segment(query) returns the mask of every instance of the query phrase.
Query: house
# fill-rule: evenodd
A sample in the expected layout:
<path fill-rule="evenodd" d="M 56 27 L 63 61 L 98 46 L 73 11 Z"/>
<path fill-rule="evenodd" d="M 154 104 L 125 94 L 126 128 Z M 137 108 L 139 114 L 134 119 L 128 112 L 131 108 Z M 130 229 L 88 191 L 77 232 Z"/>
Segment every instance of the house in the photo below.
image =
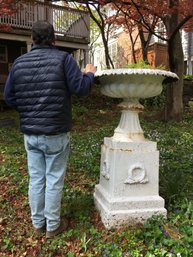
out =
<path fill-rule="evenodd" d="M 129 34 L 124 31 L 120 29 L 117 34 L 110 37 L 108 45 L 109 49 L 109 53 L 113 62 L 115 68 L 124 68 L 129 66 L 127 65 L 134 62 L 132 51 L 132 46 Z M 167 45 L 163 42 L 157 41 L 153 38 L 150 43 L 148 49 L 148 60 L 151 66 L 156 67 L 163 66 L 168 67 Z M 106 64 L 105 63 L 105 58 L 104 47 L 100 38 L 95 49 L 94 61 L 94 65 L 100 70 L 105 69 Z M 134 47 L 134 51 L 137 62 L 138 61 L 142 60 L 142 51 L 140 41 L 137 36 L 137 32 L 134 30 L 133 35 L 134 40 L 137 37 Z"/>
<path fill-rule="evenodd" d="M 108 45 L 109 49 L 109 53 L 114 65 L 114 68 L 123 68 L 134 62 L 134 59 L 132 55 L 132 44 L 130 39 L 130 35 L 122 29 L 118 29 L 116 33 L 113 33 L 112 37 L 109 37 L 109 41 Z M 169 64 L 166 41 L 163 41 L 154 35 L 153 34 L 148 48 L 148 53 L 147 55 L 149 64 L 154 67 L 164 66 L 164 67 L 168 68 Z M 182 44 L 184 55 L 184 73 L 186 74 L 193 75 L 193 32 L 185 32 L 183 29 L 181 32 Z M 98 70 L 105 69 L 106 66 L 104 48 L 102 43 L 102 39 L 100 38 L 97 43 L 96 46 L 94 60 L 94 65 L 97 66 Z M 142 53 L 141 44 L 139 39 L 137 30 L 133 30 L 132 37 L 135 42 L 134 46 L 134 50 L 135 56 L 137 61 L 142 60 Z M 165 32 L 164 26 L 160 23 L 157 29 L 159 33 L 163 36 Z"/>
<path fill-rule="evenodd" d="M 129 34 L 122 30 L 118 30 L 116 36 L 109 38 L 109 43 L 108 45 L 109 49 L 109 53 L 113 62 L 115 68 L 124 68 L 133 63 L 132 49 L 132 45 L 130 39 Z M 153 67 L 159 68 L 161 66 L 167 68 L 169 67 L 168 62 L 169 64 L 167 48 L 167 44 L 159 39 L 159 38 L 153 35 L 148 48 L 148 53 L 147 55 L 149 64 Z M 184 75 L 193 75 L 193 33 L 182 30 L 181 32 L 182 44 L 184 55 Z M 102 43 L 103 42 L 99 41 L 95 50 L 94 60 L 94 64 L 99 71 L 106 68 L 104 48 Z M 183 97 L 184 106 L 189 106 L 189 102 L 191 102 L 193 98 L 193 81 L 184 80 Z M 135 46 L 134 50 L 137 61 L 142 60 L 142 52 L 140 42 L 139 40 L 136 40 Z M 133 39 L 137 36 L 137 32 L 134 31 Z"/>
<path fill-rule="evenodd" d="M 39 1 L 30 1 L 25 3 L 21 1 L 17 1 L 17 12 L 11 16 L 0 15 L 0 25 L 9 25 L 10 29 L 8 30 L 0 29 L 0 89 L 1 95 L 8 74 L 14 60 L 19 56 L 29 51 L 30 51 L 32 42 L 31 37 L 31 31 L 33 23 L 38 20 L 46 20 L 53 24 L 56 36 L 56 45 L 60 50 L 70 52 L 77 61 L 81 69 L 88 61 L 88 47 L 90 39 L 89 17 L 89 13 L 68 7 Z"/>
<path fill-rule="evenodd" d="M 189 75 L 193 75 L 193 32 L 187 32 L 183 30 L 181 34 L 182 36 L 182 42 L 184 53 L 184 73 Z"/>

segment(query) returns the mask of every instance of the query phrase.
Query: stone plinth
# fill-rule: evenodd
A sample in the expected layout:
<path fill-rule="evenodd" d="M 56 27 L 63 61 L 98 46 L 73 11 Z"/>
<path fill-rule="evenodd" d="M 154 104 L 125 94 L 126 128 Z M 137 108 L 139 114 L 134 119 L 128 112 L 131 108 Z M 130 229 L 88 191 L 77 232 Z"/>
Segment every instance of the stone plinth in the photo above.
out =
<path fill-rule="evenodd" d="M 159 153 L 156 142 L 148 141 L 147 140 L 138 142 L 122 142 L 115 140 L 113 136 L 112 138 L 104 138 L 104 143 L 101 150 L 100 181 L 98 185 L 96 185 L 94 195 L 95 204 L 100 213 L 102 221 L 107 229 L 118 228 L 124 225 L 134 225 L 138 223 L 143 223 L 153 215 L 161 214 L 165 216 L 167 212 L 164 206 L 164 199 L 159 196 Z"/>

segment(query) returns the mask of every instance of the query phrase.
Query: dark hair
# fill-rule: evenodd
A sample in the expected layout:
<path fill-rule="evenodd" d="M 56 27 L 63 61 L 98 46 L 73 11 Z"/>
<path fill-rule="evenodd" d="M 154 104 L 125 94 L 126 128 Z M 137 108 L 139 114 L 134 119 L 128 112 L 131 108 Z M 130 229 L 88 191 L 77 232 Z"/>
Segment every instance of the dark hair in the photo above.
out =
<path fill-rule="evenodd" d="M 50 45 L 53 43 L 55 38 L 53 25 L 46 21 L 40 20 L 33 24 L 32 31 L 32 39 L 35 44 Z"/>

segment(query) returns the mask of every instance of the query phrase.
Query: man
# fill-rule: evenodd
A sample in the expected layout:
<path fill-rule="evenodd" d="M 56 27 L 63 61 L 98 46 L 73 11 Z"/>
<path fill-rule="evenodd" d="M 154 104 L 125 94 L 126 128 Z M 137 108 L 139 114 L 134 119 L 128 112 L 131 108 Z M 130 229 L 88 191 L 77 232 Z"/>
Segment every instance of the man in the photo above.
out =
<path fill-rule="evenodd" d="M 24 134 L 24 142 L 27 153 L 29 176 L 29 200 L 31 211 L 32 223 L 37 233 L 43 232 L 46 228 L 46 238 L 52 238 L 67 229 L 67 220 L 60 218 L 62 192 L 64 184 L 64 180 L 69 152 L 69 132 L 72 126 L 71 113 L 71 95 L 84 96 L 89 95 L 93 82 L 96 69 L 92 64 L 87 64 L 85 70 L 84 75 L 79 69 L 76 62 L 70 54 L 57 50 L 54 46 L 55 37 L 53 25 L 45 21 L 38 21 L 33 25 L 32 32 L 33 45 L 30 52 L 23 55 L 16 59 L 13 65 L 5 85 L 4 96 L 6 103 L 14 108 L 19 112 L 20 118 L 20 126 L 21 130 Z"/>

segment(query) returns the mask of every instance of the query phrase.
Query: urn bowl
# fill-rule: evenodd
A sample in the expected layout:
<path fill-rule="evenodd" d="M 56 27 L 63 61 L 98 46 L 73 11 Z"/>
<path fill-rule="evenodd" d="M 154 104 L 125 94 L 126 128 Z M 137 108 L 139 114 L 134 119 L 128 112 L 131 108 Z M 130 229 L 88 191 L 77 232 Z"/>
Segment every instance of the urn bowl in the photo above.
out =
<path fill-rule="evenodd" d="M 178 76 L 174 73 L 167 71 L 155 69 L 113 69 L 109 70 L 97 71 L 96 76 L 101 86 L 101 93 L 107 96 L 115 98 L 121 98 L 125 99 L 130 98 L 145 98 L 157 96 L 161 93 L 163 88 L 163 84 L 173 80 L 177 80 Z"/>

